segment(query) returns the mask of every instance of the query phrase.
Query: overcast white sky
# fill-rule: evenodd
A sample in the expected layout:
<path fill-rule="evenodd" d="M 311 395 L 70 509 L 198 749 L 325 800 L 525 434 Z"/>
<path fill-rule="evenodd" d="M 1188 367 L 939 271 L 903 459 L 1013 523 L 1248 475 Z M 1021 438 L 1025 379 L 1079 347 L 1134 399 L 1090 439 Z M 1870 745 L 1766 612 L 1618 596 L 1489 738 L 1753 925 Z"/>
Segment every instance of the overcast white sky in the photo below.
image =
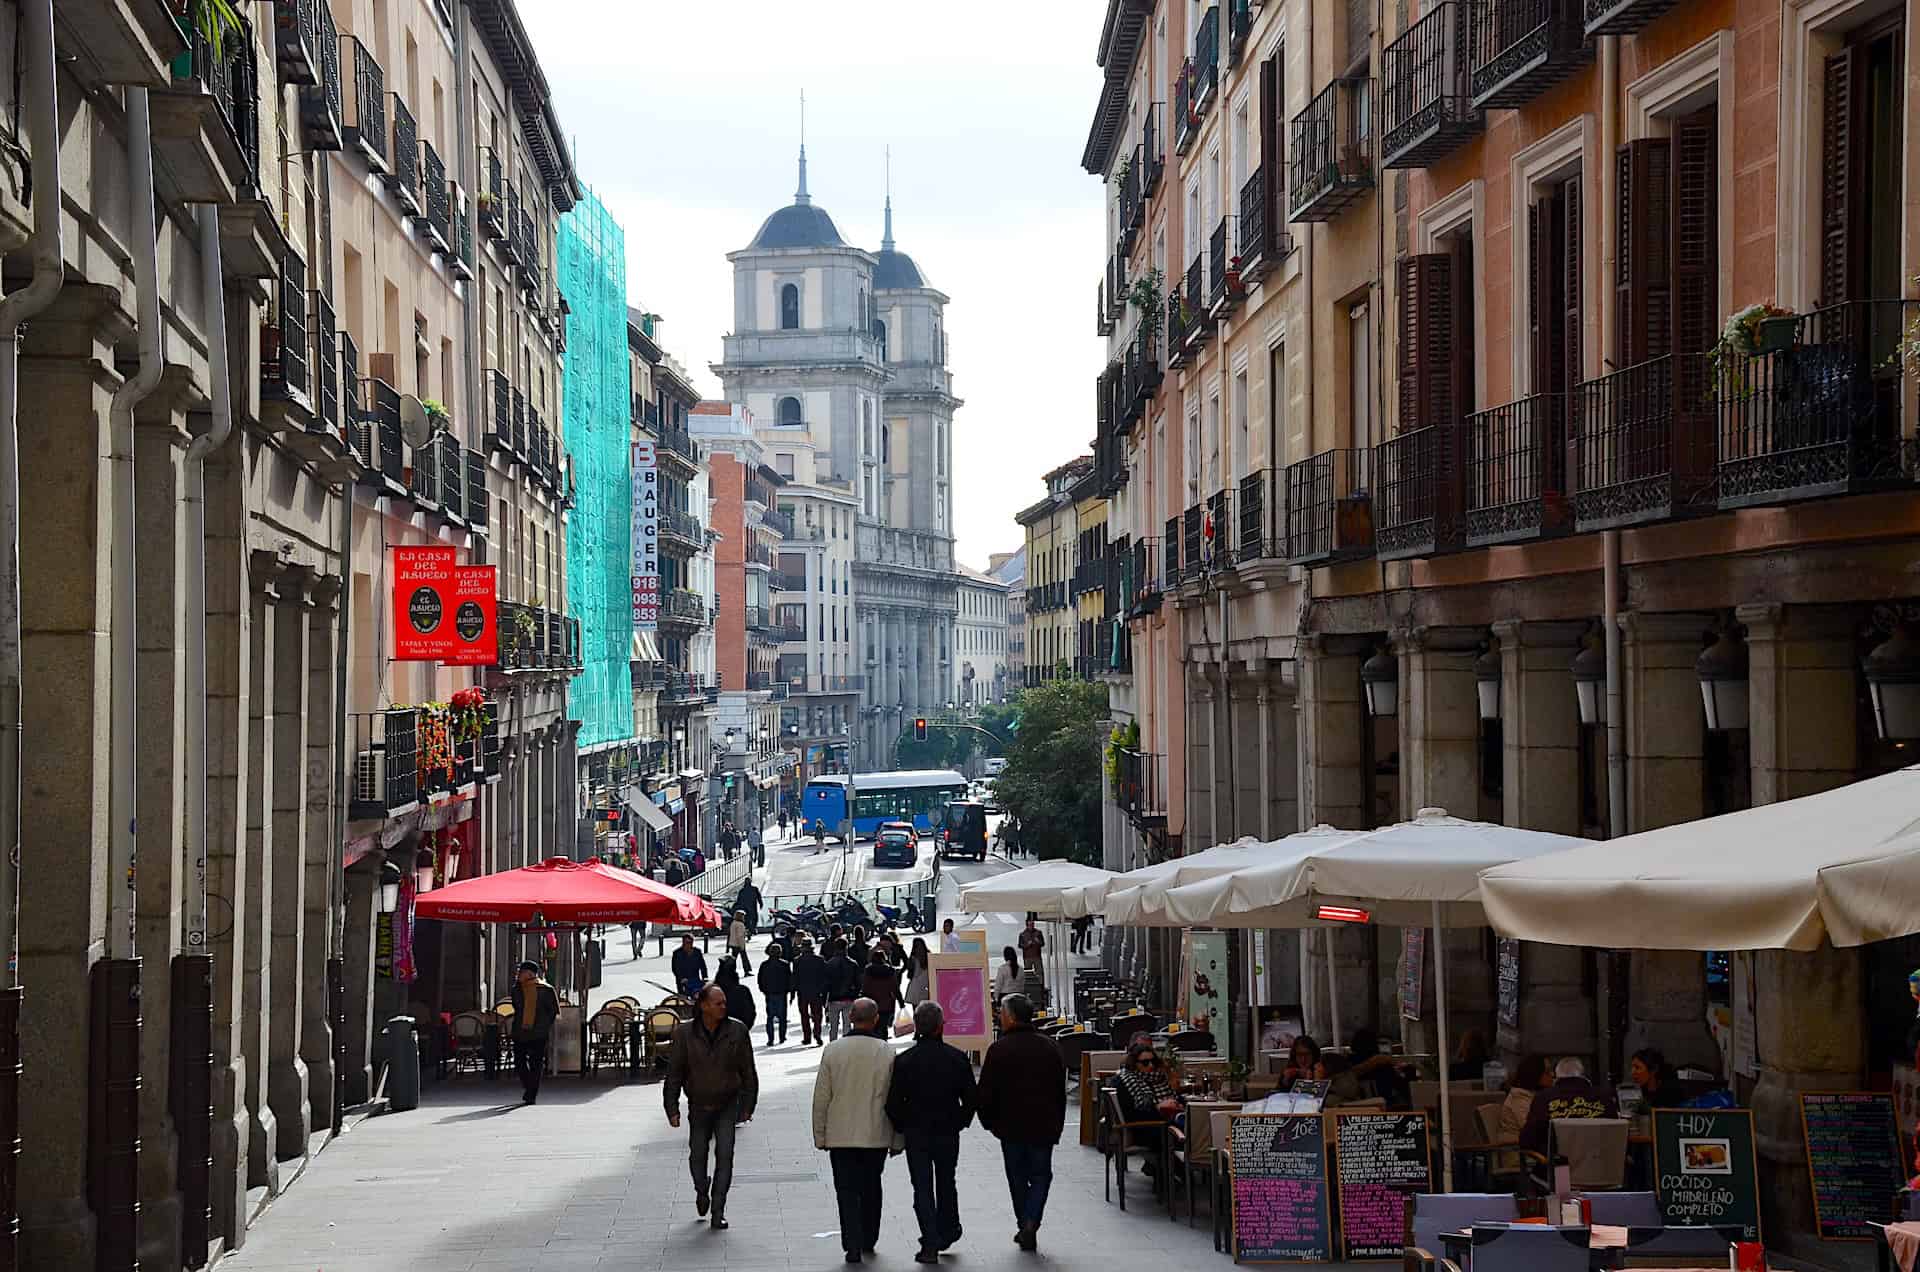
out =
<path fill-rule="evenodd" d="M 800 91 L 806 89 L 810 191 L 848 241 L 877 250 L 881 238 L 885 147 L 892 145 L 896 242 L 947 295 L 951 369 L 962 406 L 955 429 L 955 516 L 960 560 L 982 568 L 988 553 L 1018 546 L 1013 512 L 1040 497 L 1039 475 L 1087 447 L 1093 435 L 1093 383 L 1105 356 L 1091 319 L 1102 267 L 1102 185 L 1078 166 L 1101 76 L 1094 60 L 1105 6 L 1098 0 L 981 0 L 965 5 L 836 0 L 675 3 L 668 0 L 519 0 L 582 176 L 625 228 L 630 300 L 664 317 L 663 342 L 715 397 L 722 336 L 731 328 L 731 272 L 724 253 L 746 246 L 766 215 L 793 199 Z"/>

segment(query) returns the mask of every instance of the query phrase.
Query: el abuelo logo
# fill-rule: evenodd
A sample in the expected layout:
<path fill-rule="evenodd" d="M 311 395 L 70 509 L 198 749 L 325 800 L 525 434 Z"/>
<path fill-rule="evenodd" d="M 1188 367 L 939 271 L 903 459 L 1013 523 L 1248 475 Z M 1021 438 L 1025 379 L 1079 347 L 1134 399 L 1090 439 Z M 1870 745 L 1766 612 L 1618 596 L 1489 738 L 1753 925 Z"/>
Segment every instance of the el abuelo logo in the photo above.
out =
<path fill-rule="evenodd" d="M 438 629 L 444 614 L 444 605 L 439 592 L 434 585 L 424 584 L 415 588 L 408 602 L 408 618 L 416 632 L 430 634 Z"/>

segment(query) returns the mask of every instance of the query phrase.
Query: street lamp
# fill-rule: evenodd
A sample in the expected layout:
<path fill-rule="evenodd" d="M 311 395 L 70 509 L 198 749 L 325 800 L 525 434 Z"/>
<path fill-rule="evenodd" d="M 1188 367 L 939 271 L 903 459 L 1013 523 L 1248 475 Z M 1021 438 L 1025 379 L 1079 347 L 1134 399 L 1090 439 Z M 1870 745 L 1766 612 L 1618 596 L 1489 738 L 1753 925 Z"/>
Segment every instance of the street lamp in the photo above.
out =
<path fill-rule="evenodd" d="M 1749 681 L 1747 648 L 1730 626 L 1722 629 L 1715 643 L 1701 653 L 1696 661 L 1707 730 L 1714 732 L 1749 728 Z"/>
<path fill-rule="evenodd" d="M 1606 676 L 1606 657 L 1596 645 L 1588 645 L 1572 660 L 1571 671 L 1575 683 L 1580 719 L 1582 725 L 1602 725 L 1607 723 L 1605 686 Z"/>
<path fill-rule="evenodd" d="M 1920 738 L 1920 642 L 1916 642 L 1909 624 L 1901 621 L 1887 640 L 1872 650 L 1865 661 L 1865 670 L 1877 733 L 1883 741 L 1899 741 Z"/>
<path fill-rule="evenodd" d="M 381 866 L 379 878 L 378 905 L 379 914 L 390 915 L 398 910 L 401 879 L 400 869 L 391 861 L 387 861 Z"/>
<path fill-rule="evenodd" d="M 415 870 L 416 894 L 423 894 L 433 890 L 435 871 L 435 855 L 432 848 L 423 846 L 416 855 Z"/>
<path fill-rule="evenodd" d="M 1502 669 L 1500 655 L 1496 647 L 1490 645 L 1474 662 L 1474 669 L 1479 719 L 1490 722 L 1499 720 L 1501 715 L 1501 695 Z"/>
<path fill-rule="evenodd" d="M 1396 657 L 1388 650 L 1382 649 L 1366 660 L 1359 669 L 1368 712 L 1374 718 L 1394 718 L 1397 714 L 1398 669 Z"/>

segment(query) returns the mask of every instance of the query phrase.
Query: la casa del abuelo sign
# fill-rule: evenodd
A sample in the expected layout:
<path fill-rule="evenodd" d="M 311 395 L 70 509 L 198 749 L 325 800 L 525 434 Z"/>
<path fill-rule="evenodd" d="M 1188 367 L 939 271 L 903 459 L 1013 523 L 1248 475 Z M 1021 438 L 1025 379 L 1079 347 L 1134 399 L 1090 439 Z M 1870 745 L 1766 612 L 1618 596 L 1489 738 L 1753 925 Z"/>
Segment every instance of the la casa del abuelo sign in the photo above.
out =
<path fill-rule="evenodd" d="M 395 659 L 399 661 L 433 661 L 456 665 L 487 665 L 497 662 L 496 596 L 497 582 L 495 566 L 455 564 L 456 549 L 442 546 L 393 547 Z"/>

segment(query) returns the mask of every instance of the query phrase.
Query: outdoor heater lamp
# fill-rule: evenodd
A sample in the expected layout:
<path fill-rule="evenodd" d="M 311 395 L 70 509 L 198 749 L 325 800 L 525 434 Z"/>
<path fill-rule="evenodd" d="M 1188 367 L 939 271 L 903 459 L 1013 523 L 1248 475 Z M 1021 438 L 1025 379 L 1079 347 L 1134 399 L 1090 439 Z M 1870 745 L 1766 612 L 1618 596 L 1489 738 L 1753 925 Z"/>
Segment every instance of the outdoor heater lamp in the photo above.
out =
<path fill-rule="evenodd" d="M 397 866 L 392 861 L 387 861 L 381 866 L 378 896 L 378 911 L 383 915 L 391 915 L 398 910 L 401 874 Z"/>
<path fill-rule="evenodd" d="M 1501 688 L 1502 674 L 1501 659 L 1497 649 L 1491 646 L 1474 662 L 1474 670 L 1479 718 L 1483 721 L 1498 721 L 1501 716 Z"/>
<path fill-rule="evenodd" d="M 1695 663 L 1702 695 L 1706 729 L 1712 732 L 1745 729 L 1749 726 L 1749 699 L 1748 650 L 1729 627 L 1722 630 L 1716 642 L 1701 653 Z"/>
<path fill-rule="evenodd" d="M 1887 640 L 1872 650 L 1865 661 L 1865 670 L 1877 733 L 1883 741 L 1902 741 L 1920 738 L 1920 646 L 1905 623 L 1900 623 Z"/>
<path fill-rule="evenodd" d="M 1397 698 L 1398 682 L 1397 659 L 1388 650 L 1381 650 L 1365 661 L 1360 668 L 1360 675 L 1369 715 L 1375 718 L 1394 718 L 1397 714 Z"/>
<path fill-rule="evenodd" d="M 1607 723 L 1605 687 L 1606 675 L 1606 657 L 1600 649 L 1590 645 L 1582 650 L 1572 661 L 1571 670 L 1577 695 L 1580 721 L 1583 725 L 1602 725 Z"/>
<path fill-rule="evenodd" d="M 1371 917 L 1369 911 L 1358 907 L 1327 905 L 1323 904 L 1316 909 L 1316 918 L 1323 922 L 1353 923 L 1362 924 L 1368 923 Z"/>

